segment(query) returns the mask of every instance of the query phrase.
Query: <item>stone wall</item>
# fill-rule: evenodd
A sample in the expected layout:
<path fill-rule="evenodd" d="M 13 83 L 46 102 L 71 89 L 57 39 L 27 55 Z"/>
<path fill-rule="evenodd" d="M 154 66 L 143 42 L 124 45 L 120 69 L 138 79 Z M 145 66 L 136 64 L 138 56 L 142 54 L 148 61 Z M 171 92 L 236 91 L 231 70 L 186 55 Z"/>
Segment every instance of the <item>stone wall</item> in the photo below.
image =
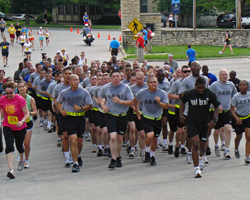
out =
<path fill-rule="evenodd" d="M 163 30 L 161 31 L 161 35 L 162 39 L 161 46 L 172 45 L 189 45 L 187 44 L 196 45 L 207 45 L 218 46 L 222 46 L 224 45 L 223 38 L 225 38 L 225 31 L 223 30 L 214 30 L 204 29 L 202 30 Z M 250 48 L 250 30 L 241 29 L 239 30 L 230 30 L 231 40 L 232 46 L 242 46 L 242 45 L 247 47 Z"/>

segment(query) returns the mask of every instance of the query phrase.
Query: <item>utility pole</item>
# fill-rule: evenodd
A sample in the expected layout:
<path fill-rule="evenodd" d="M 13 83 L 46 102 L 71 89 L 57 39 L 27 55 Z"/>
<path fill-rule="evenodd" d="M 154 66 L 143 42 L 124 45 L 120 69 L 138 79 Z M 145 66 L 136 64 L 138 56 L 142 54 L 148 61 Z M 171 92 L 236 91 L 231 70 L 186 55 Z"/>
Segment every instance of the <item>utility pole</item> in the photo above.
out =
<path fill-rule="evenodd" d="M 193 0 L 193 29 L 196 29 L 196 0 Z"/>
<path fill-rule="evenodd" d="M 241 29 L 241 5 L 240 0 L 235 0 L 236 12 L 236 29 Z"/>

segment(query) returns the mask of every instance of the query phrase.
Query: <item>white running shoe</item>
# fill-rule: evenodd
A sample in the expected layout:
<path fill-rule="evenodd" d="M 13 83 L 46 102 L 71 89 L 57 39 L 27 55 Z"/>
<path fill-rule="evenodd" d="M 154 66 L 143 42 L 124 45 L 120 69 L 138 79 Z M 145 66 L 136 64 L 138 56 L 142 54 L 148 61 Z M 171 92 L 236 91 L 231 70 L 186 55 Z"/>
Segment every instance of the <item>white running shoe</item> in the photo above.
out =
<path fill-rule="evenodd" d="M 221 147 L 221 151 L 224 151 L 225 149 L 225 144 L 222 144 Z"/>
<path fill-rule="evenodd" d="M 194 178 L 201 178 L 202 176 L 201 175 L 201 171 L 199 167 L 196 167 L 195 169 Z"/>
<path fill-rule="evenodd" d="M 162 151 L 168 151 L 168 147 L 165 143 L 163 146 L 162 144 Z"/>
<path fill-rule="evenodd" d="M 29 161 L 25 160 L 24 167 L 25 168 L 29 168 L 30 166 L 29 165 Z"/>
<path fill-rule="evenodd" d="M 209 164 L 209 162 L 206 156 L 204 154 L 203 159 L 203 163 L 205 164 Z"/>
<path fill-rule="evenodd" d="M 223 54 L 220 50 L 219 54 Z"/>
<path fill-rule="evenodd" d="M 218 158 L 219 157 L 221 156 L 220 149 L 219 147 L 215 146 L 215 154 Z"/>
<path fill-rule="evenodd" d="M 187 164 L 192 164 L 193 160 L 192 162 L 192 154 L 187 154 L 187 156 L 186 161 L 187 159 Z"/>
<path fill-rule="evenodd" d="M 224 157 L 228 159 L 232 158 L 231 157 L 230 152 L 229 150 L 225 150 L 224 153 Z"/>
<path fill-rule="evenodd" d="M 199 160 L 199 164 L 200 170 L 203 170 L 204 168 L 203 157 L 200 157 Z"/>

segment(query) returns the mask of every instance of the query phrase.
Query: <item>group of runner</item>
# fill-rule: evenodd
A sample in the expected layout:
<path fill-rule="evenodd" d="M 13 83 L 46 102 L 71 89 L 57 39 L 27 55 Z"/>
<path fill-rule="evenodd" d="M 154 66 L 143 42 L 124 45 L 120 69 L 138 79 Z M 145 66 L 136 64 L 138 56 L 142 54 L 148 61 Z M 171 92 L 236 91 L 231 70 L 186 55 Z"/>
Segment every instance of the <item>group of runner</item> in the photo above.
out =
<path fill-rule="evenodd" d="M 165 62 L 163 67 L 157 66 L 148 66 L 146 60 L 141 67 L 136 60 L 132 65 L 122 60 L 118 60 L 114 57 L 108 62 L 91 61 L 89 67 L 84 52 L 71 59 L 71 63 L 64 64 L 63 60 L 55 58 L 53 67 L 50 58 L 44 57 L 43 61 L 34 65 L 27 58 L 19 65 L 19 69 L 15 72 L 14 81 L 18 83 L 16 92 L 14 82 L 3 83 L 5 94 L 0 100 L 0 106 L 4 112 L 3 130 L 6 143 L 6 155 L 10 170 L 7 175 L 10 178 L 15 178 L 13 166 L 13 154 L 14 148 L 13 143 L 15 139 L 17 149 L 20 154 L 18 161 L 18 170 L 29 167 L 30 140 L 34 121 L 38 117 L 40 121 L 39 125 L 46 131 L 50 133 L 57 131 L 57 146 L 63 149 L 65 160 L 65 167 L 72 167 L 72 172 L 79 172 L 83 162 L 81 156 L 84 136 L 87 141 L 92 141 L 91 152 L 96 152 L 98 157 L 107 156 L 111 158 L 108 168 L 122 167 L 121 148 L 125 146 L 129 157 L 133 158 L 139 154 L 143 163 L 149 163 L 153 166 L 157 165 L 155 151 L 161 146 L 162 150 L 178 158 L 180 154 L 187 156 L 187 163 L 194 163 L 195 171 L 195 177 L 201 177 L 201 172 L 204 168 L 204 164 L 209 164 L 206 155 L 211 155 L 211 149 L 208 142 L 208 138 L 214 127 L 215 154 L 220 157 L 220 150 L 224 151 L 224 157 L 229 160 L 231 157 L 229 149 L 231 139 L 232 125 L 237 135 L 235 141 L 235 158 L 240 158 L 238 147 L 244 131 L 246 136 L 246 154 L 245 163 L 250 163 L 249 155 L 250 151 L 250 119 L 248 81 L 240 81 L 238 94 L 230 71 L 231 82 L 228 78 L 228 71 L 222 68 L 219 72 L 219 80 L 213 80 L 207 66 L 202 67 L 203 75 L 200 75 L 201 65 L 196 61 L 178 68 L 170 69 L 170 63 Z M 161 133 L 163 134 L 163 143 L 158 139 Z M 219 146 L 219 136 L 221 136 L 222 146 Z M 25 94 L 27 89 L 30 94 Z M 174 134 L 176 139 L 174 145 Z M 169 141 L 167 145 L 167 136 Z"/>

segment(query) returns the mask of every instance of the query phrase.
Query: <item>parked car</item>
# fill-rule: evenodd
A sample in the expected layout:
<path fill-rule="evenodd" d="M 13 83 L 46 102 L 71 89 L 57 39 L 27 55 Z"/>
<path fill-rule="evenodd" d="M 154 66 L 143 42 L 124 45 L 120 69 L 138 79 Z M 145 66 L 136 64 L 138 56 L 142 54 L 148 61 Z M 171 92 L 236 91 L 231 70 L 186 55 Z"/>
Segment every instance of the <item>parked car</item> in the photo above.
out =
<path fill-rule="evenodd" d="M 168 17 L 163 14 L 161 14 L 161 27 L 166 27 L 167 21 L 168 21 Z"/>
<path fill-rule="evenodd" d="M 12 19 L 4 14 L 3 12 L 0 12 L 0 19 L 3 18 L 5 22 L 6 21 L 12 21 Z"/>
<path fill-rule="evenodd" d="M 241 22 L 242 27 L 243 29 L 248 28 L 250 28 L 250 16 L 246 17 L 242 17 Z"/>
<path fill-rule="evenodd" d="M 229 28 L 236 28 L 236 15 L 234 14 L 220 14 L 217 19 L 217 25 L 218 27 Z"/>
<path fill-rule="evenodd" d="M 21 15 L 12 16 L 12 20 L 17 21 L 25 21 L 26 14 L 19 14 Z M 29 16 L 29 21 L 35 21 L 36 18 L 34 16 L 30 15 Z"/>

